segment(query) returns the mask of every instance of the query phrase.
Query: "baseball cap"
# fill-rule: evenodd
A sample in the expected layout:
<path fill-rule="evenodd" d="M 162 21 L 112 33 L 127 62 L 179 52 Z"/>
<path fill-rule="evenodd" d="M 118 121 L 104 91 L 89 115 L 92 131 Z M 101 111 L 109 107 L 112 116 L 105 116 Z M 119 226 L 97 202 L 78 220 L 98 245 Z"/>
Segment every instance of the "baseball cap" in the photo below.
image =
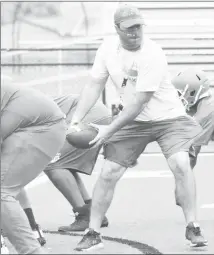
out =
<path fill-rule="evenodd" d="M 114 16 L 114 23 L 117 24 L 121 24 L 126 28 L 130 27 L 134 25 L 141 24 L 145 24 L 141 13 L 139 9 L 131 5 L 125 4 L 120 4 L 116 10 Z"/>

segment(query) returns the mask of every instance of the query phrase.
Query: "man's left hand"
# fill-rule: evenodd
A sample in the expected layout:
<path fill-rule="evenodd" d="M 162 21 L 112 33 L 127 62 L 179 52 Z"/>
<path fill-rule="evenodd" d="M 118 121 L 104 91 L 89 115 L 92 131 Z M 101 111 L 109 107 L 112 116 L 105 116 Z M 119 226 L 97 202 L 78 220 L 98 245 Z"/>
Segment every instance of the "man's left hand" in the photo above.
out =
<path fill-rule="evenodd" d="M 94 147 L 98 147 L 104 144 L 112 135 L 109 131 L 109 125 L 99 125 L 90 123 L 90 127 L 91 126 L 97 129 L 98 130 L 98 134 L 97 135 L 94 139 L 89 142 L 89 145 L 93 145 Z"/>

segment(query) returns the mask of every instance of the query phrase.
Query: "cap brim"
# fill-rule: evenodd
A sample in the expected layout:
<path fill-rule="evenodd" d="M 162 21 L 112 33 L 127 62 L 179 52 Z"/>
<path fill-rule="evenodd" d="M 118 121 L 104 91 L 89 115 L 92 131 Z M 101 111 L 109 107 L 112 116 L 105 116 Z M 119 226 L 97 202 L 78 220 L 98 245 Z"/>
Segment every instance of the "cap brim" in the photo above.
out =
<path fill-rule="evenodd" d="M 142 18 L 138 18 L 136 19 L 131 19 L 126 21 L 122 21 L 120 24 L 125 28 L 128 28 L 132 26 L 141 24 L 144 25 L 145 24 L 143 19 Z"/>

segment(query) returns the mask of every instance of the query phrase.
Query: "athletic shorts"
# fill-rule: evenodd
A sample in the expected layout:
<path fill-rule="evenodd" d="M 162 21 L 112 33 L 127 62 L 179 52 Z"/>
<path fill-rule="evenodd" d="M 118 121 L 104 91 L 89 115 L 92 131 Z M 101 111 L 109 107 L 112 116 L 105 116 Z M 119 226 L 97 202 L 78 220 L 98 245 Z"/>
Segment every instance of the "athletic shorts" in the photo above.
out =
<path fill-rule="evenodd" d="M 53 159 L 45 170 L 45 171 L 49 171 L 55 169 L 68 169 L 72 171 L 75 171 L 89 175 L 92 173 L 96 161 L 99 154 L 100 148 L 78 149 L 69 144 L 66 140 L 62 149 Z M 93 123 L 97 124 L 104 125 L 110 124 L 111 120 L 111 115 L 109 111 L 106 106 L 102 102 L 98 102 L 89 112 L 86 116 L 83 121 L 85 123 Z M 66 118 L 67 123 L 69 124 L 72 118 L 73 114 L 75 110 L 73 107 L 68 114 Z"/>
<path fill-rule="evenodd" d="M 13 133 L 6 138 L 3 142 L 1 148 L 1 195 L 8 194 L 12 194 L 13 196 L 17 196 L 21 189 L 31 181 L 37 177 L 46 167 L 50 161 L 57 152 L 62 148 L 65 138 L 66 129 L 66 125 L 64 120 L 60 120 L 52 125 L 47 125 L 27 127 L 19 130 Z"/>
<path fill-rule="evenodd" d="M 214 111 L 207 116 L 201 120 L 200 125 L 202 126 L 203 130 L 199 137 L 194 141 L 194 145 L 206 145 L 213 139 L 214 135 Z"/>
<path fill-rule="evenodd" d="M 165 157 L 168 158 L 174 154 L 181 151 L 186 151 L 188 152 L 193 142 L 199 135 L 202 131 L 201 127 L 192 117 L 188 116 L 183 116 L 173 119 L 161 121 L 134 122 L 126 126 L 117 132 L 112 137 L 104 146 L 104 154 L 105 158 L 109 160 L 117 163 L 125 167 L 131 167 L 134 163 L 143 152 L 148 144 L 151 142 L 157 141 Z"/>

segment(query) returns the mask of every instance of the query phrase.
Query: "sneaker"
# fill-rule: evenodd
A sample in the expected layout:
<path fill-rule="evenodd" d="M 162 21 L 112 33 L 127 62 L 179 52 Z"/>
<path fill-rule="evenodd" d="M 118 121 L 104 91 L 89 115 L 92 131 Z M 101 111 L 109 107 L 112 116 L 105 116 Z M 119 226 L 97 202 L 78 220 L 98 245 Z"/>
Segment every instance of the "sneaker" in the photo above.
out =
<path fill-rule="evenodd" d="M 34 234 L 41 246 L 44 246 L 46 244 L 46 240 L 44 236 L 43 232 L 40 226 L 38 224 L 35 226 L 36 227 L 32 229 L 34 233 Z"/>
<path fill-rule="evenodd" d="M 3 236 L 1 234 L 1 254 L 9 254 L 9 251 L 5 243 Z"/>
<path fill-rule="evenodd" d="M 192 222 L 190 222 L 187 226 L 185 236 L 187 240 L 191 247 L 200 247 L 207 246 L 208 244 L 208 242 L 204 237 L 201 232 L 201 230 L 199 224 Z"/>
<path fill-rule="evenodd" d="M 71 224 L 67 226 L 63 226 L 59 227 L 58 231 L 61 232 L 72 232 L 85 231 L 88 227 L 89 229 L 89 217 L 88 217 L 84 215 L 78 214 L 75 219 L 75 221 Z M 107 218 L 105 215 L 104 218 L 102 222 L 101 227 L 107 227 L 109 223 Z"/>
<path fill-rule="evenodd" d="M 95 250 L 103 248 L 104 245 L 103 244 L 100 233 L 97 232 L 92 229 L 87 229 L 81 241 L 78 243 L 76 248 L 74 249 L 77 251 L 86 251 Z"/>

